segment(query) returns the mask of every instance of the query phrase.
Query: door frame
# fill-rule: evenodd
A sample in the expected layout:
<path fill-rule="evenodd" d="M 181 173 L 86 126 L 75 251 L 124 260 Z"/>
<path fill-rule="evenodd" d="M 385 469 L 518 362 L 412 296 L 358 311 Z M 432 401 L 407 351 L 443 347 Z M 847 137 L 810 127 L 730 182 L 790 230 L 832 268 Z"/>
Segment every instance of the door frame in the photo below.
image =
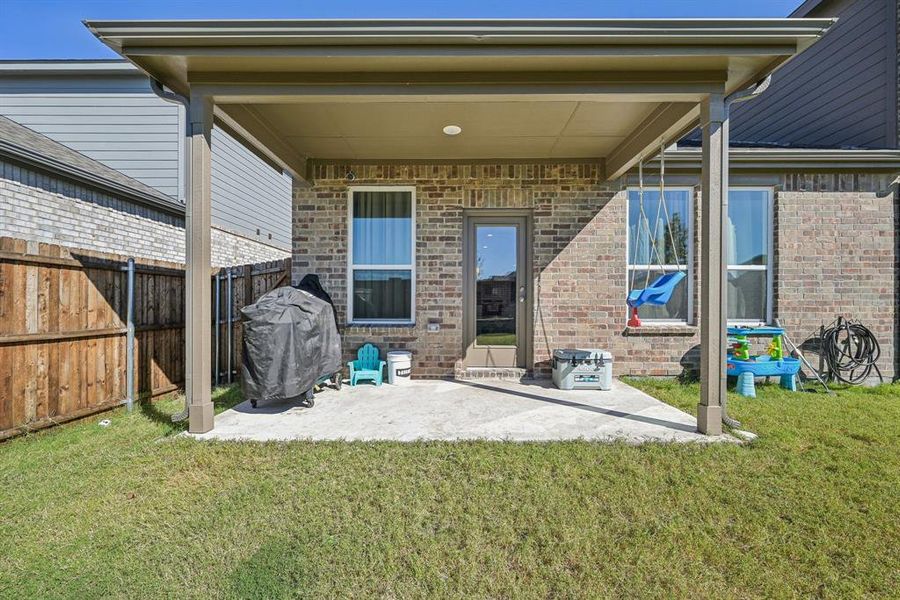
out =
<path fill-rule="evenodd" d="M 466 364 L 467 352 L 470 344 L 474 342 L 475 320 L 474 310 L 475 294 L 475 282 L 472 267 L 474 261 L 472 232 L 472 220 L 484 218 L 494 220 L 498 225 L 503 224 L 503 219 L 520 220 L 524 222 L 521 243 L 525 262 L 522 270 L 524 274 L 526 299 L 521 318 L 517 324 L 517 367 L 533 370 L 534 271 L 533 264 L 533 211 L 529 209 L 463 209 L 463 307 L 462 359 L 466 367 L 478 368 L 478 366 Z"/>

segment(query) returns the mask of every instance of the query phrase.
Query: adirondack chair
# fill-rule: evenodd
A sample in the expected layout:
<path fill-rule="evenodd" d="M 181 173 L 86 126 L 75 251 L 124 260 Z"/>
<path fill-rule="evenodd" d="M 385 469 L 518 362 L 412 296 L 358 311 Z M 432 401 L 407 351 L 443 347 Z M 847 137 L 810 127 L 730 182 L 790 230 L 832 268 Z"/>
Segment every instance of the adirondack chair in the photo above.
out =
<path fill-rule="evenodd" d="M 348 363 L 350 374 L 350 382 L 351 386 L 355 386 L 359 380 L 369 380 L 374 381 L 375 385 L 380 386 L 383 381 L 383 372 L 386 362 L 379 359 L 379 351 L 377 347 L 368 343 L 359 348 L 357 355 L 357 359 Z"/>

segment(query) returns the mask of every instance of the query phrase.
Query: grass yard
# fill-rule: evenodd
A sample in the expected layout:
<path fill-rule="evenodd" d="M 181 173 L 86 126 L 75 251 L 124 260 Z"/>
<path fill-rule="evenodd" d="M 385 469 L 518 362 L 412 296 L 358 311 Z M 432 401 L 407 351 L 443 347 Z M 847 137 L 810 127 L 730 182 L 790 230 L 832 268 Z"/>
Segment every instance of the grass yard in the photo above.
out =
<path fill-rule="evenodd" d="M 505 346 L 512 346 L 516 345 L 516 333 L 483 333 L 476 336 L 476 344 L 484 346 L 488 345 Z"/>
<path fill-rule="evenodd" d="M 842 391 L 836 396 L 785 392 L 773 386 L 760 386 L 758 399 L 732 398 L 732 413 L 762 437 L 752 445 L 650 445 L 639 447 L 590 443 L 517 444 L 497 443 L 201 443 L 173 436 L 180 430 L 166 421 L 179 405 L 167 400 L 129 414 L 118 411 L 0 445 L 0 597 L 32 598 L 87 597 L 529 598 L 898 597 L 900 574 L 900 385 Z M 632 384 L 693 412 L 699 389 L 669 381 L 638 380 Z M 220 409 L 239 400 L 237 390 L 216 393 Z M 101 418 L 112 418 L 110 428 L 96 425 Z"/>

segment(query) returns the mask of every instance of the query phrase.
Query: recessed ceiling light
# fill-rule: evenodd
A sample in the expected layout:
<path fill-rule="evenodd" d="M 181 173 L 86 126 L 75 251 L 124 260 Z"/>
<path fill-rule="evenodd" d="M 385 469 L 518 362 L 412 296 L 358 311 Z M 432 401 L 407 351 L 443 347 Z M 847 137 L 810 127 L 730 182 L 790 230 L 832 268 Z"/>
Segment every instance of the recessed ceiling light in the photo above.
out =
<path fill-rule="evenodd" d="M 451 124 L 452 125 L 447 125 L 443 127 L 443 133 L 449 136 L 455 136 L 461 133 L 462 130 L 460 126 Z"/>

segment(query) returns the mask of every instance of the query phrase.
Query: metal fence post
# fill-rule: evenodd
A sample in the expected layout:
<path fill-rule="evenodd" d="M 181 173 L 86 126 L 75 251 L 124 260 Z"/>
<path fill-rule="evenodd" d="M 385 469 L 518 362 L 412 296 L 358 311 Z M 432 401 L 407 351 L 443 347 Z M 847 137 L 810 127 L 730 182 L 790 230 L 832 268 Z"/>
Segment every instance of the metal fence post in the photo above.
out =
<path fill-rule="evenodd" d="M 232 347 L 233 325 L 232 317 L 233 309 L 233 272 L 230 267 L 227 271 L 226 293 L 227 297 L 226 303 L 227 309 L 227 328 L 228 328 L 226 340 L 227 358 L 227 383 L 232 383 L 232 367 L 233 351 Z"/>
<path fill-rule="evenodd" d="M 214 386 L 218 386 L 221 372 L 220 349 L 221 310 L 221 296 L 220 292 L 221 284 L 221 269 L 215 274 L 215 325 L 214 348 Z"/>
<path fill-rule="evenodd" d="M 133 258 L 129 258 L 127 262 L 127 290 L 126 313 L 126 402 L 127 410 L 132 411 L 135 397 L 134 350 L 135 335 L 134 312 L 135 262 Z"/>

